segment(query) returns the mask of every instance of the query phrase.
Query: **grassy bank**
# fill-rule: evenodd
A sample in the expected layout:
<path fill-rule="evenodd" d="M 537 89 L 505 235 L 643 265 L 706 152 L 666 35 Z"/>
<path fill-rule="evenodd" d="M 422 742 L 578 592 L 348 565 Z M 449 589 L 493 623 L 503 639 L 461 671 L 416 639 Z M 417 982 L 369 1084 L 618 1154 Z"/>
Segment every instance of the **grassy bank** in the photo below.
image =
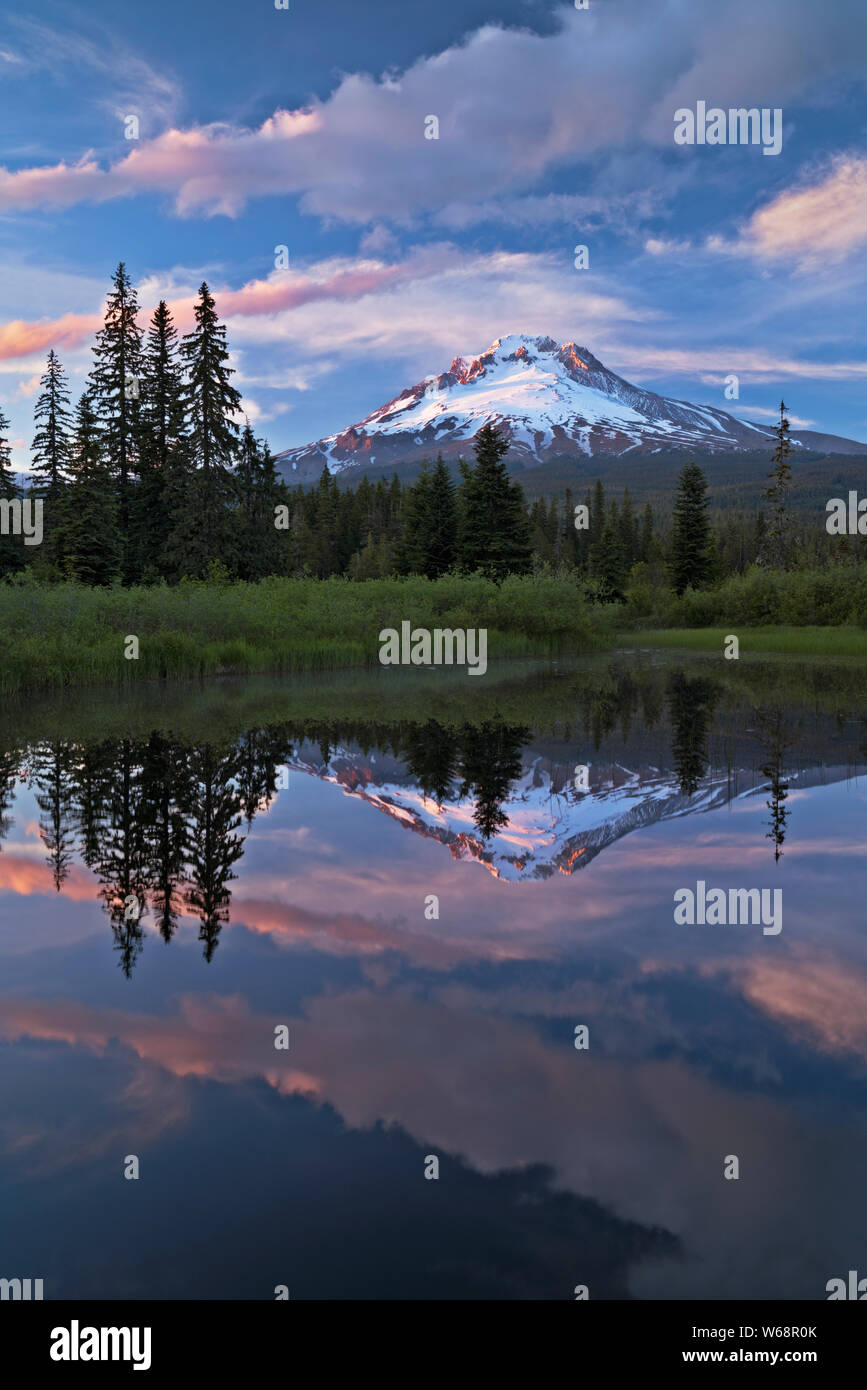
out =
<path fill-rule="evenodd" d="M 780 575 L 757 571 L 729 579 L 712 591 L 675 596 L 634 585 L 625 604 L 593 606 L 582 597 L 576 578 L 550 575 L 512 577 L 498 585 L 477 575 L 355 581 L 273 578 L 256 584 L 184 582 L 177 586 L 102 589 L 33 583 L 0 585 L 0 693 L 6 695 L 97 685 L 136 686 L 163 678 L 379 669 L 379 631 L 409 622 L 413 628 L 487 629 L 489 662 L 536 656 L 574 657 L 613 646 L 667 647 L 722 654 L 725 636 L 736 633 L 743 653 L 866 658 L 867 654 L 867 583 L 856 570 Z M 125 658 L 128 637 L 138 638 L 138 659 Z M 445 670 L 431 671 L 432 680 L 443 682 Z M 466 684 L 466 671 L 452 673 Z"/>
<path fill-rule="evenodd" d="M 862 703 L 864 668 L 860 660 L 752 654 L 737 662 L 722 659 L 719 646 L 684 657 L 682 650 L 648 649 L 647 634 L 635 634 L 642 649 L 599 651 L 576 658 L 504 659 L 477 680 L 456 669 L 362 667 L 277 674 L 245 674 L 139 682 L 127 688 L 73 686 L 14 694 L 0 701 L 0 751 L 46 740 L 84 742 L 112 738 L 147 738 L 155 731 L 190 742 L 234 740 L 247 730 L 285 724 L 311 738 L 324 729 L 331 742 L 357 741 L 363 746 L 395 746 L 405 728 L 434 720 L 445 729 L 458 731 L 466 724 L 502 723 L 531 727 L 538 738 L 564 739 L 598 748 L 600 739 L 613 730 L 625 741 L 635 724 L 665 722 L 673 679 L 699 680 L 705 693 L 711 692 L 721 734 L 734 741 L 754 722 L 756 710 L 784 706 L 799 728 L 808 728 L 820 716 L 832 716 L 839 733 Z"/>
<path fill-rule="evenodd" d="M 90 684 L 130 684 L 151 679 L 232 673 L 316 670 L 379 665 L 379 632 L 407 621 L 419 628 L 488 629 L 488 659 L 586 651 L 604 642 L 605 618 L 583 601 L 574 582 L 549 576 L 509 578 L 500 585 L 477 576 L 448 576 L 434 582 L 418 577 L 354 582 L 343 579 L 313 580 L 274 578 L 255 584 L 182 583 L 175 587 L 89 589 L 75 585 L 0 585 L 0 689 L 2 693 Z M 138 659 L 125 658 L 126 638 L 138 637 Z"/>
<path fill-rule="evenodd" d="M 657 647 L 674 648 L 699 652 L 717 652 L 722 659 L 726 637 L 731 634 L 738 636 L 740 653 L 783 654 L 803 656 L 854 657 L 867 658 L 867 630 L 849 627 L 784 626 L 750 628 L 736 624 L 722 627 L 647 629 L 617 635 L 617 646 Z"/>
<path fill-rule="evenodd" d="M 766 629 L 781 627 L 849 627 L 867 629 L 867 568 L 843 564 L 825 569 L 781 571 L 753 567 L 742 574 L 731 575 L 710 589 L 688 589 L 679 597 L 645 565 L 634 566 L 625 595 L 626 601 L 612 613 L 613 620 L 622 630 L 710 628 L 727 624 L 726 631 L 739 633 L 741 628 Z"/>

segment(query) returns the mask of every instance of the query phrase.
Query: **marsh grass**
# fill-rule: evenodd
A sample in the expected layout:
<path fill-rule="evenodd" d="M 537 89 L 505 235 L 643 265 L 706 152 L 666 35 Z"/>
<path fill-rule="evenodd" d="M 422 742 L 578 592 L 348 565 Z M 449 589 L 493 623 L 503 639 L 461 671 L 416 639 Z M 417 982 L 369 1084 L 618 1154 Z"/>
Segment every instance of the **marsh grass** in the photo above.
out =
<path fill-rule="evenodd" d="M 447 576 L 434 582 L 418 577 L 363 581 L 272 578 L 256 584 L 184 582 L 177 586 L 90 589 L 75 585 L 0 585 L 0 693 L 44 689 L 68 685 L 131 684 L 149 680 L 232 673 L 303 671 L 379 665 L 379 631 L 408 619 L 415 628 L 487 628 L 489 659 L 586 651 L 601 644 L 606 620 L 587 607 L 573 582 L 551 576 L 511 577 L 499 585 L 480 576 Z M 125 638 L 135 635 L 139 641 L 139 659 L 125 659 Z"/>

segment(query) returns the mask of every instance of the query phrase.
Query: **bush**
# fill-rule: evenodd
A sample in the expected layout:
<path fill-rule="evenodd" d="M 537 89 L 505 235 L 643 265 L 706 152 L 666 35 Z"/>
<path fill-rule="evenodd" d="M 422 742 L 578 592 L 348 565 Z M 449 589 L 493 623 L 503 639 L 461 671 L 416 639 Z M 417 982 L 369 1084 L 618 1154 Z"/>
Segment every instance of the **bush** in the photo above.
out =
<path fill-rule="evenodd" d="M 652 588 L 646 573 L 647 566 L 634 566 L 626 592 L 626 602 L 617 619 L 620 628 L 643 627 L 700 628 L 723 624 L 742 627 L 867 625 L 867 573 L 850 566 L 836 566 L 821 570 L 779 571 L 753 567 L 743 575 L 732 575 L 713 589 L 697 591 L 689 588 L 678 598 L 666 587 Z"/>

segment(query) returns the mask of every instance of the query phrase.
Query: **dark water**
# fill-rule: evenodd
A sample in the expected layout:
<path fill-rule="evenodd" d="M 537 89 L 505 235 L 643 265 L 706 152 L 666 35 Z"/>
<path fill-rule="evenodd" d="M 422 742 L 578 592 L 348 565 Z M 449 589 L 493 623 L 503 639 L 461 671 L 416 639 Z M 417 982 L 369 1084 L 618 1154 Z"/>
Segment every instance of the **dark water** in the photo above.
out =
<path fill-rule="evenodd" d="M 279 1284 L 294 1298 L 569 1298 L 583 1284 L 592 1298 L 824 1298 L 827 1280 L 867 1266 L 865 1081 L 867 1052 L 864 669 L 650 657 L 629 653 L 568 669 L 512 668 L 479 682 L 340 677 L 319 689 L 291 683 L 164 688 L 144 697 L 92 696 L 4 711 L 0 732 L 0 1277 L 43 1278 L 45 1298 L 272 1298 Z M 779 932 L 759 919 L 728 925 L 675 922 L 674 894 L 716 888 L 782 891 Z M 289 1028 L 290 1049 L 274 1047 L 279 1026 Z M 139 1179 L 123 1177 L 135 1154 Z"/>

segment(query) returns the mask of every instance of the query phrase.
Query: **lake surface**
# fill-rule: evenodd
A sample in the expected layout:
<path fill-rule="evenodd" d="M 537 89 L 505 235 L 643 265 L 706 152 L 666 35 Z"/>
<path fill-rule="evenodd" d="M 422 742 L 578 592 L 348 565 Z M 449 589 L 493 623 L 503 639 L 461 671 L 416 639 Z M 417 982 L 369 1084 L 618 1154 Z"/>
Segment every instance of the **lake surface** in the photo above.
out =
<path fill-rule="evenodd" d="M 0 1277 L 43 1278 L 45 1298 L 272 1298 L 280 1285 L 294 1298 L 572 1298 L 582 1284 L 592 1298 L 824 1298 L 827 1280 L 867 1266 L 867 934 L 867 727 L 864 668 L 626 652 L 576 665 L 516 664 L 474 681 L 437 672 L 157 687 L 134 695 L 95 692 L 6 708 L 0 730 Z M 738 923 L 676 921 L 676 893 L 750 905 Z M 780 905 L 778 930 L 749 914 L 760 899 L 728 890 L 763 890 Z"/>

